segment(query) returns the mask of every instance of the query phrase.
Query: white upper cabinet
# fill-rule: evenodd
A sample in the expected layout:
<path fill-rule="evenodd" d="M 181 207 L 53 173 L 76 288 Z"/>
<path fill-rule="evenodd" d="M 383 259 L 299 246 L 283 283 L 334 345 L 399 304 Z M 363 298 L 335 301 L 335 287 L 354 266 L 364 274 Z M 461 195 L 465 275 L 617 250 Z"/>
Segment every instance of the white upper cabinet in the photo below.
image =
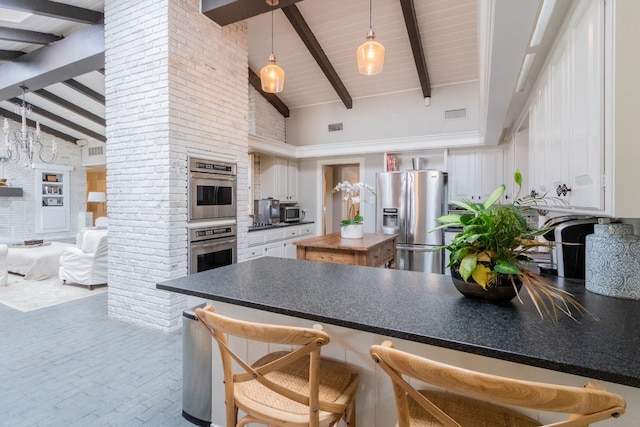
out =
<path fill-rule="evenodd" d="M 604 143 L 603 120 L 604 97 L 603 93 L 604 81 L 604 32 L 604 10 L 603 1 L 588 2 L 588 7 L 572 23 L 569 34 L 570 59 L 569 96 L 570 126 L 568 151 L 571 161 L 568 185 L 571 189 L 570 205 L 577 207 L 600 210 L 604 209 L 604 189 L 602 183 L 602 178 L 604 171 L 603 153 Z"/>
<path fill-rule="evenodd" d="M 260 177 L 260 193 L 262 198 L 271 197 L 280 200 L 280 202 L 298 202 L 298 165 L 296 160 L 289 159 L 263 154 L 261 157 L 260 166 L 261 170 Z"/>
<path fill-rule="evenodd" d="M 502 148 L 488 148 L 486 149 L 475 149 L 451 150 L 448 156 L 448 178 L 449 200 L 467 200 L 475 202 L 483 202 L 500 185 L 504 183 L 504 153 Z"/>
<path fill-rule="evenodd" d="M 562 37 L 554 49 L 533 92 L 529 111 L 530 149 L 529 174 L 530 189 L 539 193 L 558 197 L 565 202 L 564 209 L 601 211 L 605 209 L 602 177 L 604 173 L 603 150 L 604 145 L 603 116 L 604 59 L 603 48 L 604 7 L 602 1 L 582 2 L 574 12 Z"/>

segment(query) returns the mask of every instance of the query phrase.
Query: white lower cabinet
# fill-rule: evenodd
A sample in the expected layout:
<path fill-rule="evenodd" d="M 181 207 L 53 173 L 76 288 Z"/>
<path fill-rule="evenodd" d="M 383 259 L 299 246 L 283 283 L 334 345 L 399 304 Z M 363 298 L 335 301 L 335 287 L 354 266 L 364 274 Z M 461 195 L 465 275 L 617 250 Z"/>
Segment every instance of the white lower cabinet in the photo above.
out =
<path fill-rule="evenodd" d="M 302 237 L 315 235 L 315 226 L 312 222 L 310 224 L 285 226 L 278 228 L 261 231 L 256 231 L 250 232 L 248 237 L 249 249 L 247 253 L 243 256 L 241 261 L 245 261 L 265 256 L 296 259 L 296 247 L 294 242 Z"/>

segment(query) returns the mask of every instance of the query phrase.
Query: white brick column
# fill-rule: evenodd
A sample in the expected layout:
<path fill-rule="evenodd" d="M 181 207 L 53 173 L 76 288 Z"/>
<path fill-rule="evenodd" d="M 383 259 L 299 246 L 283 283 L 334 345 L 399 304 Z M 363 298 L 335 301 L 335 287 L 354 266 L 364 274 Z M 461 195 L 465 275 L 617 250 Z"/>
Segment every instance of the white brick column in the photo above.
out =
<path fill-rule="evenodd" d="M 145 0 L 137 2 L 106 0 L 105 5 L 105 77 L 107 132 L 107 180 L 109 228 L 109 316 L 170 331 L 181 328 L 181 314 L 186 305 L 184 296 L 156 290 L 156 282 L 187 275 L 187 156 L 192 155 L 235 161 L 238 165 L 238 207 L 242 217 L 239 225 L 246 228 L 247 172 L 247 126 L 248 106 L 247 75 L 247 34 L 245 22 L 221 28 L 199 12 L 199 0 Z"/>

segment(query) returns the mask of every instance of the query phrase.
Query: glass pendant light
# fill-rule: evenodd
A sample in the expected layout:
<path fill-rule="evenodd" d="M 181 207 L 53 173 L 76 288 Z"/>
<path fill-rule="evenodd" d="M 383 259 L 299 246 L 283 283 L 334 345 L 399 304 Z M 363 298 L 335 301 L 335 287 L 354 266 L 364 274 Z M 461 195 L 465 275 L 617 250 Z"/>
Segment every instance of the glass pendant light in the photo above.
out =
<path fill-rule="evenodd" d="M 372 0 L 370 0 L 370 27 L 366 37 L 366 42 L 361 45 L 357 50 L 357 62 L 358 70 L 361 74 L 368 75 L 372 75 L 380 73 L 383 69 L 385 49 L 383 45 L 375 41 L 375 35 L 372 28 Z"/>
<path fill-rule="evenodd" d="M 262 90 L 267 93 L 278 93 L 282 91 L 284 87 L 284 82 L 285 74 L 283 69 L 276 64 L 276 59 L 273 50 L 273 9 L 279 2 L 279 0 L 266 0 L 266 3 L 272 7 L 271 12 L 271 43 L 272 51 L 269 57 L 268 64 L 263 67 L 260 72 L 261 86 Z"/>

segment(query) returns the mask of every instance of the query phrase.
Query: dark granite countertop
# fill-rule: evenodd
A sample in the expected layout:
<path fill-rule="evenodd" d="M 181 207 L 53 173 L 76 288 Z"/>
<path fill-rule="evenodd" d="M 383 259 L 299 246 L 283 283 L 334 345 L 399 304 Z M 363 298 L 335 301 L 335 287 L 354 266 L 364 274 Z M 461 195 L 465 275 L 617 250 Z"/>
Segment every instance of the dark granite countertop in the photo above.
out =
<path fill-rule="evenodd" d="M 159 283 L 156 288 L 214 300 L 413 341 L 640 388 L 640 301 L 606 297 L 586 291 L 581 280 L 558 279 L 558 286 L 572 293 L 598 320 L 587 314 L 575 321 L 561 314 L 556 325 L 549 319 L 541 320 L 526 292 L 521 292 L 522 304 L 516 299 L 502 307 L 465 298 L 453 287 L 450 276 L 297 260 L 265 257 Z"/>
<path fill-rule="evenodd" d="M 291 226 L 310 224 L 314 224 L 314 221 L 301 221 L 297 222 L 291 222 L 285 223 L 283 222 L 275 224 L 269 225 L 253 225 L 248 227 L 248 232 L 260 231 Z"/>

